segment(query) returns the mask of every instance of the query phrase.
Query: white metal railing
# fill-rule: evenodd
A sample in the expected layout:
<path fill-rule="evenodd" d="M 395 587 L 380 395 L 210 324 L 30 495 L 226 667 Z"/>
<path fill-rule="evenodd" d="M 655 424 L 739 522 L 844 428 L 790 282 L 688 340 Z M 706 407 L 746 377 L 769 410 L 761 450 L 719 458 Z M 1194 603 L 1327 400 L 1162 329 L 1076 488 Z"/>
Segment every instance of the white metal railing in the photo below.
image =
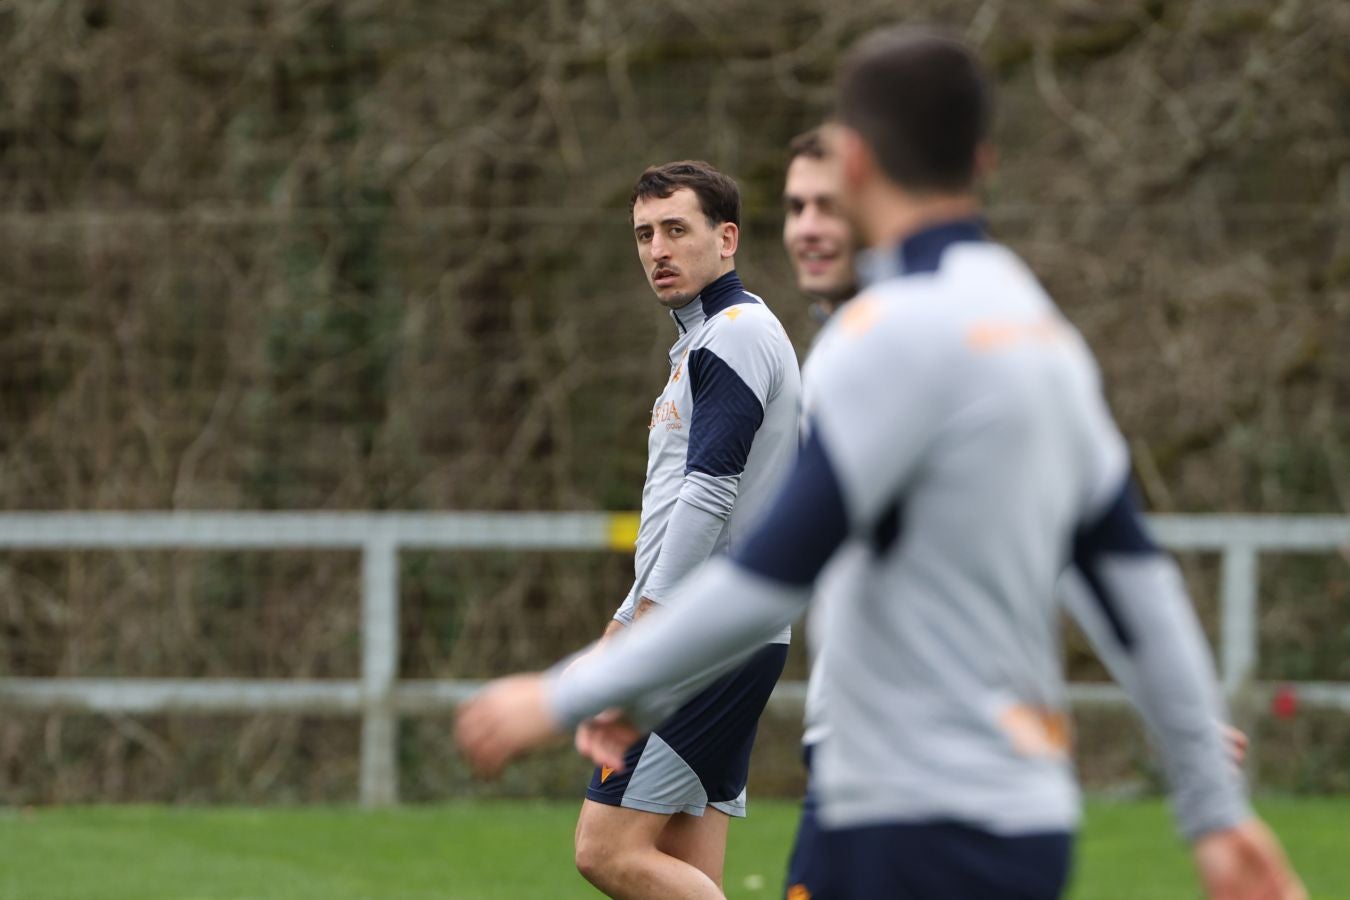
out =
<path fill-rule="evenodd" d="M 550 550 L 632 549 L 637 520 L 633 513 L 91 513 L 0 513 L 0 549 L 150 548 L 277 549 L 359 549 L 362 554 L 362 631 L 361 678 L 348 680 L 0 678 L 0 707 L 93 713 L 272 712 L 362 716 L 360 799 L 365 807 L 397 803 L 396 741 L 398 716 L 449 710 L 473 693 L 479 681 L 398 679 L 398 552 L 403 549 Z M 1253 682 L 1258 653 L 1257 628 L 1258 557 L 1261 552 L 1350 552 L 1350 516 L 1182 516 L 1160 515 L 1149 519 L 1154 534 L 1168 549 L 1219 552 L 1222 558 L 1219 663 L 1225 689 L 1231 697 L 1242 691 L 1264 698 L 1273 687 Z M 1297 687 L 1299 701 L 1305 705 L 1350 710 L 1350 684 L 1301 682 Z M 1077 684 L 1070 686 L 1070 697 L 1078 703 L 1120 703 L 1123 695 L 1111 685 Z M 783 682 L 774 694 L 777 703 L 799 703 L 805 686 L 799 682 Z"/>

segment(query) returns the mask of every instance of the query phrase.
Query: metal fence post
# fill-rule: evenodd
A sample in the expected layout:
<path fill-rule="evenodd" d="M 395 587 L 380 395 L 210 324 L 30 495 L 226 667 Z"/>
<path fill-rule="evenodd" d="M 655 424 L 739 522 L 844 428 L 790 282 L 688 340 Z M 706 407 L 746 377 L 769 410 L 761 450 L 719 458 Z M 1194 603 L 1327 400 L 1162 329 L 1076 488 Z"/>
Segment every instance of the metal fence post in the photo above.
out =
<path fill-rule="evenodd" d="M 1226 696 L 1232 703 L 1251 682 L 1255 674 L 1258 652 L 1257 617 L 1257 599 L 1258 561 L 1255 547 L 1245 543 L 1233 543 L 1226 546 L 1222 558 L 1221 599 L 1221 642 L 1222 680 Z"/>
<path fill-rule="evenodd" d="M 364 543 L 362 559 L 362 678 L 363 710 L 360 771 L 360 804 L 367 809 L 397 804 L 397 717 L 394 705 L 394 690 L 399 656 L 397 544 L 389 534 L 374 534 Z"/>

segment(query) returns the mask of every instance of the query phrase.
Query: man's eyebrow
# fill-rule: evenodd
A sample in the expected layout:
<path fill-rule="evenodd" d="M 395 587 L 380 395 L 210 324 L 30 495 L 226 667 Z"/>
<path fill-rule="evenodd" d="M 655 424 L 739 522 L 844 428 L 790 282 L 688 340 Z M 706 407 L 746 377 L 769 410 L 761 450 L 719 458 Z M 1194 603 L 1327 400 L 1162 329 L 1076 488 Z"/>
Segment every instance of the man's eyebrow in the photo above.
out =
<path fill-rule="evenodd" d="M 669 216 L 660 220 L 657 224 L 664 225 L 688 225 L 689 221 L 687 218 L 680 216 Z M 634 225 L 634 232 L 639 231 L 645 228 L 651 228 L 652 224 L 644 221 Z"/>

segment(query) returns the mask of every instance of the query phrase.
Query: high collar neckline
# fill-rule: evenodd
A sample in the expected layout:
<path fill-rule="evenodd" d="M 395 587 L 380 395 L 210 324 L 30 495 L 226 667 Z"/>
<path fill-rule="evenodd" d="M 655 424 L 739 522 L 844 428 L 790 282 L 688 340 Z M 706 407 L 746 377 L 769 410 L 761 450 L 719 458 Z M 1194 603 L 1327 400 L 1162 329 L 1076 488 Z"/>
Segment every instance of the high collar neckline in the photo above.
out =
<path fill-rule="evenodd" d="M 965 217 L 931 225 L 909 236 L 897 244 L 865 251 L 859 254 L 856 264 L 861 286 L 866 287 L 883 280 L 903 276 L 937 272 L 945 250 L 955 243 L 987 241 L 986 225 L 981 217 Z"/>
<path fill-rule="evenodd" d="M 682 333 L 689 331 L 734 303 L 744 291 L 744 287 L 736 271 L 733 270 L 722 275 L 704 287 L 696 297 L 684 306 L 670 311 L 671 316 Z"/>

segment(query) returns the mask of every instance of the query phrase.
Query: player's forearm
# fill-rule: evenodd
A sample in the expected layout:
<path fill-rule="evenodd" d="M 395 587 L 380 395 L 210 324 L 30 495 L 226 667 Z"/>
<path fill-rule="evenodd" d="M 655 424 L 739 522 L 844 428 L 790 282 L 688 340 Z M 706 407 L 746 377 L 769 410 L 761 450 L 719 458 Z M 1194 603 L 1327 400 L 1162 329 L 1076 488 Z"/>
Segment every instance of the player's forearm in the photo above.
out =
<path fill-rule="evenodd" d="M 654 724 L 713 674 L 725 671 L 788 625 L 807 607 L 814 580 L 847 535 L 846 514 L 838 482 L 819 436 L 810 438 L 758 528 L 735 553 L 736 560 L 713 559 L 681 590 L 677 603 L 610 642 L 608 646 L 554 680 L 552 707 L 559 723 L 566 727 L 612 706 L 625 706 L 640 721 Z"/>
<path fill-rule="evenodd" d="M 1159 554 L 1136 558 L 1116 558 L 1103 561 L 1098 573 L 1107 588 L 1123 596 L 1117 608 L 1131 639 L 1129 672 L 1122 684 L 1140 710 L 1160 746 L 1172 791 L 1175 813 L 1183 833 L 1192 840 L 1208 832 L 1235 825 L 1251 815 L 1240 778 L 1230 764 L 1219 722 L 1227 720 L 1209 652 L 1174 563 L 1166 556 Z"/>
<path fill-rule="evenodd" d="M 600 638 L 595 643 L 597 647 L 639 620 L 655 606 L 650 600 L 643 599 L 634 604 L 629 604 L 621 608 L 628 611 L 626 618 L 621 618 L 617 615 L 608 622 Z"/>
<path fill-rule="evenodd" d="M 1135 661 L 1112 633 L 1111 626 L 1099 602 L 1092 597 L 1091 590 L 1082 580 L 1081 575 L 1077 570 L 1072 569 L 1066 572 L 1058 588 L 1058 594 L 1062 606 L 1079 627 L 1088 640 L 1095 654 L 1105 667 L 1113 680 L 1128 693 L 1132 693 L 1137 677 Z"/>
<path fill-rule="evenodd" d="M 724 559 L 711 561 L 682 592 L 678 603 L 608 641 L 604 647 L 553 678 L 551 703 L 556 720 L 567 728 L 610 707 L 623 707 L 640 723 L 653 725 L 713 678 L 726 672 L 793 621 L 807 605 L 809 588 L 795 588 L 757 576 Z"/>
<path fill-rule="evenodd" d="M 635 618 L 639 596 L 637 595 L 638 585 L 635 583 L 613 616 L 612 621 L 617 623 L 620 627 L 632 625 Z"/>
<path fill-rule="evenodd" d="M 724 527 L 725 518 L 689 502 L 682 493 L 670 515 L 657 561 L 641 592 L 643 598 L 663 604 L 669 602 L 677 584 L 700 565 L 708 560 Z"/>
<path fill-rule="evenodd" d="M 1075 540 L 1074 559 L 1097 602 L 1105 625 L 1098 632 L 1129 657 L 1127 664 L 1115 666 L 1125 675 L 1121 682 L 1144 717 L 1161 748 L 1172 789 L 1175 813 L 1183 832 L 1191 839 L 1216 829 L 1233 826 L 1250 814 L 1240 778 L 1230 765 L 1220 723 L 1226 719 L 1209 652 L 1175 563 L 1154 545 L 1137 510 L 1129 483 L 1123 481 L 1114 498 L 1093 522 L 1081 529 Z"/>

